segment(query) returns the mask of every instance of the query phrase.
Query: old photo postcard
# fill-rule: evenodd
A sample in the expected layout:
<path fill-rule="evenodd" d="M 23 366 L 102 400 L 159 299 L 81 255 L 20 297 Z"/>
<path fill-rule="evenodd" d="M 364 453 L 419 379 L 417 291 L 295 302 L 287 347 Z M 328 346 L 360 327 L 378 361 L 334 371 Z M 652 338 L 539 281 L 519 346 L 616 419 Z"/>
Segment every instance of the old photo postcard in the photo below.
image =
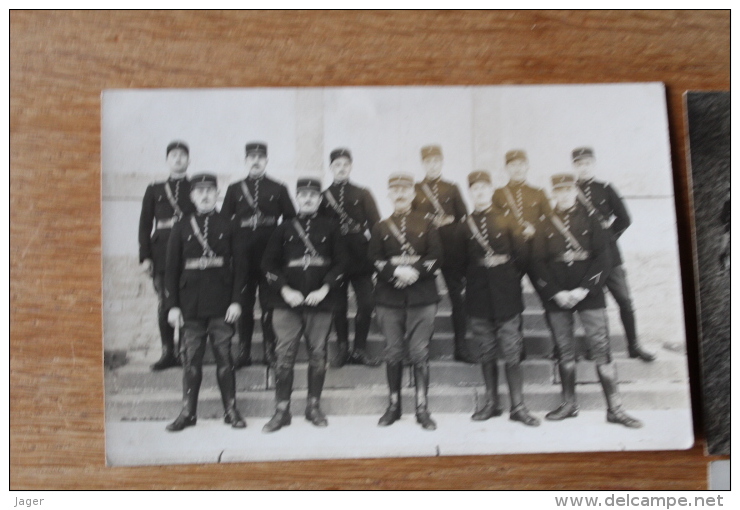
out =
<path fill-rule="evenodd" d="M 689 137 L 689 165 L 693 191 L 695 268 L 697 277 L 697 306 L 699 313 L 703 409 L 703 420 L 707 443 L 707 452 L 712 455 L 730 455 L 731 417 L 731 336 L 730 226 L 731 142 L 730 130 L 731 120 L 731 105 L 730 92 L 688 92 L 685 97 Z"/>
<path fill-rule="evenodd" d="M 108 90 L 102 96 L 102 186 L 106 452 L 108 465 L 122 465 L 555 452 L 685 449 L 693 444 L 674 196 L 664 85 L 649 83 L 610 85 L 301 88 L 180 90 Z"/>

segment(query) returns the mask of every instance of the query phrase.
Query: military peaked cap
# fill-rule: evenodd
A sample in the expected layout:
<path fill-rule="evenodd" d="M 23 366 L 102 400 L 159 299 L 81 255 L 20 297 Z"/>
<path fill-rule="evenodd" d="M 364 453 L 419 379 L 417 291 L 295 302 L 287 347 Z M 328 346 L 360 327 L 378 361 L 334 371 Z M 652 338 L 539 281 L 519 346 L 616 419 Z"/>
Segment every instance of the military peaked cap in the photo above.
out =
<path fill-rule="evenodd" d="M 299 178 L 297 182 L 296 191 L 308 190 L 315 191 L 321 194 L 321 181 L 316 178 L 307 177 L 305 178 Z"/>
<path fill-rule="evenodd" d="M 351 153 L 349 149 L 343 148 L 339 148 L 334 150 L 330 154 L 330 163 L 339 158 L 343 157 L 347 158 L 351 163 L 352 157 Z"/>
<path fill-rule="evenodd" d="M 576 179 L 575 175 L 571 174 L 556 174 L 552 176 L 552 185 L 553 189 L 561 187 L 572 186 L 576 186 Z"/>
<path fill-rule="evenodd" d="M 207 173 L 202 173 L 193 176 L 190 180 L 192 188 L 199 187 L 209 187 L 207 186 L 217 187 L 217 178 L 215 174 Z"/>
<path fill-rule="evenodd" d="M 421 148 L 421 156 L 422 160 L 433 156 L 437 156 L 442 157 L 442 148 L 438 145 L 429 145 Z"/>
<path fill-rule="evenodd" d="M 468 175 L 468 182 L 470 187 L 477 182 L 485 182 L 489 184 L 492 183 L 490 175 L 487 171 L 481 170 L 476 171 L 472 172 Z"/>
<path fill-rule="evenodd" d="M 394 173 L 389 176 L 388 187 L 401 186 L 405 186 L 412 187 L 414 184 L 414 180 L 412 175 L 404 173 Z"/>
<path fill-rule="evenodd" d="M 246 155 L 248 155 L 252 152 L 258 152 L 266 156 L 267 154 L 267 144 L 262 142 L 251 142 L 246 144 L 245 151 Z"/>
<path fill-rule="evenodd" d="M 189 148 L 187 144 L 185 142 L 181 141 L 173 141 L 168 144 L 166 151 L 166 155 L 170 155 L 168 154 L 173 150 L 177 149 L 181 149 L 185 151 L 188 155 L 189 157 Z"/>
<path fill-rule="evenodd" d="M 506 164 L 518 159 L 527 160 L 527 155 L 525 151 L 520 149 L 515 150 L 511 150 L 505 153 L 505 158 Z"/>
<path fill-rule="evenodd" d="M 594 158 L 594 154 L 593 149 L 589 147 L 581 147 L 573 150 L 572 153 L 572 160 L 575 162 L 579 160 L 588 157 Z"/>

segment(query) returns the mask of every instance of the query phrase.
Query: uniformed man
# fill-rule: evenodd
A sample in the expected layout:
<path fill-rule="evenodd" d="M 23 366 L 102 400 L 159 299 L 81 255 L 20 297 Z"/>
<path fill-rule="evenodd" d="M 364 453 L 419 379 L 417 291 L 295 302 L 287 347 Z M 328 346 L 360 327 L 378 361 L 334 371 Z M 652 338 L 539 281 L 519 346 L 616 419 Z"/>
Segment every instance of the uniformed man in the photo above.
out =
<path fill-rule="evenodd" d="M 458 226 L 462 251 L 462 266 L 465 270 L 466 282 L 466 306 L 471 332 L 480 349 L 480 362 L 486 389 L 485 404 L 472 415 L 473 420 L 482 421 L 502 414 L 498 391 L 498 367 L 499 349 L 505 361 L 505 371 L 510 393 L 510 420 L 517 421 L 529 426 L 537 426 L 541 423 L 525 408 L 523 396 L 523 373 L 521 365 L 521 352 L 523 348 L 522 321 L 523 303 L 522 298 L 521 279 L 527 267 L 527 245 L 523 240 L 520 227 L 513 217 L 497 214 L 492 205 L 493 188 L 490 176 L 486 171 L 474 171 L 468 177 L 470 196 L 474 205 L 474 211 Z"/>
<path fill-rule="evenodd" d="M 166 162 L 170 169 L 170 176 L 166 181 L 154 183 L 147 187 L 142 205 L 139 228 L 139 259 L 145 272 L 152 278 L 154 287 L 158 297 L 158 321 L 162 346 L 162 354 L 160 359 L 150 368 L 156 371 L 178 366 L 177 349 L 174 343 L 174 330 L 168 323 L 166 310 L 164 306 L 165 290 L 164 280 L 167 245 L 172 227 L 182 217 L 195 211 L 190 198 L 190 182 L 186 175 L 189 162 L 189 147 L 184 141 L 173 141 L 166 148 Z"/>
<path fill-rule="evenodd" d="M 390 394 L 388 407 L 379 421 L 379 426 L 388 426 L 401 418 L 401 384 L 404 355 L 408 350 L 408 358 L 413 365 L 416 393 L 416 421 L 426 430 L 436 430 L 436 425 L 429 413 L 427 402 L 429 379 L 429 345 L 433 333 L 435 316 L 439 299 L 436 286 L 435 272 L 441 265 L 442 250 L 439 234 L 432 218 L 425 217 L 423 213 L 411 209 L 415 193 L 413 177 L 407 174 L 392 174 L 389 179 L 389 196 L 394 207 L 394 214 L 373 227 L 369 250 L 369 256 L 374 262 L 378 275 L 376 287 L 376 314 L 380 328 L 386 340 L 385 358 L 387 365 L 387 377 Z"/>
<path fill-rule="evenodd" d="M 217 377 L 225 413 L 223 420 L 234 428 L 243 428 L 247 425 L 237 410 L 234 368 L 231 355 L 231 342 L 234 332 L 233 324 L 241 315 L 240 292 L 244 282 L 243 266 L 234 260 L 235 241 L 232 223 L 216 213 L 217 191 L 217 178 L 210 173 L 193 176 L 191 198 L 198 212 L 186 216 L 173 227 L 168 246 L 165 280 L 168 321 L 174 327 L 182 327 L 183 387 L 183 408 L 177 419 L 166 427 L 168 431 L 175 432 L 196 424 L 198 395 L 202 378 L 202 365 L 207 341 L 210 337 L 216 363 Z"/>
<path fill-rule="evenodd" d="M 530 241 L 533 237 L 538 223 L 544 218 L 550 215 L 552 211 L 548 198 L 542 189 L 530 186 L 526 181 L 529 168 L 528 156 L 524 150 L 517 149 L 508 151 L 505 155 L 505 169 L 509 176 L 509 182 L 504 187 L 496 189 L 493 196 L 493 201 L 495 209 L 502 214 L 510 216 L 520 225 L 524 240 Z"/>
<path fill-rule="evenodd" d="M 324 197 L 320 207 L 320 213 L 336 220 L 345 239 L 351 263 L 347 268 L 346 276 L 338 291 L 337 306 L 334 322 L 337 338 L 338 351 L 332 365 L 340 368 L 346 363 L 376 366 L 377 362 L 368 356 L 366 346 L 374 306 L 373 293 L 374 287 L 372 279 L 374 267 L 367 254 L 370 231 L 380 218 L 375 201 L 370 191 L 354 184 L 349 180 L 352 169 L 352 154 L 347 148 L 337 148 L 330 153 L 330 168 L 335 180 L 323 193 Z M 353 349 L 350 355 L 348 345 L 349 328 L 347 316 L 348 303 L 348 287 L 351 282 L 357 301 L 357 312 L 355 318 L 355 332 Z"/>
<path fill-rule="evenodd" d="M 236 362 L 237 368 L 251 365 L 251 344 L 254 327 L 254 317 L 253 313 L 258 287 L 261 312 L 261 322 L 263 334 L 264 363 L 269 366 L 274 366 L 275 335 L 272 323 L 272 313 L 266 298 L 267 292 L 266 283 L 260 267 L 265 247 L 270 237 L 275 230 L 281 216 L 284 221 L 295 217 L 295 210 L 286 186 L 266 176 L 267 154 L 267 144 L 260 142 L 251 142 L 246 144 L 246 155 L 245 164 L 249 172 L 246 178 L 229 186 L 226 192 L 221 212 L 224 216 L 233 220 L 237 228 L 238 251 L 247 268 L 247 279 L 243 297 L 243 306 L 244 312 L 239 327 L 239 351 Z"/>
<path fill-rule="evenodd" d="M 304 178 L 297 181 L 298 217 L 283 222 L 274 232 L 265 251 L 262 266 L 270 287 L 270 304 L 274 309 L 274 322 L 277 339 L 277 364 L 275 376 L 276 396 L 276 412 L 263 428 L 263 432 L 273 432 L 291 423 L 290 403 L 294 373 L 294 365 L 301 337 L 306 337 L 309 356 L 308 375 L 308 398 L 305 413 L 305 418 L 317 427 L 325 427 L 329 422 L 320 407 L 320 399 L 325 379 L 327 354 L 326 347 L 339 288 L 345 277 L 344 272 L 348 262 L 344 240 L 334 219 L 316 214 L 322 199 L 321 183 L 318 179 Z"/>
<path fill-rule="evenodd" d="M 576 371 L 574 325 L 574 315 L 576 311 L 585 330 L 586 338 L 608 404 L 607 421 L 635 429 L 642 425 L 640 421 L 628 415 L 623 409 L 618 389 L 615 365 L 611 357 L 603 287 L 611 267 L 609 235 L 603 229 L 597 218 L 589 213 L 577 200 L 578 189 L 575 176 L 570 174 L 560 174 L 552 176 L 553 196 L 556 202 L 556 209 L 549 219 L 542 222 L 534 237 L 531 269 L 545 308 L 547 321 L 553 335 L 564 400 L 558 408 L 548 413 L 545 419 L 557 421 L 577 416 L 579 411 L 576 399 Z"/>
<path fill-rule="evenodd" d="M 443 248 L 443 260 L 441 269 L 452 305 L 452 319 L 454 334 L 454 360 L 470 363 L 475 362 L 469 351 L 466 340 L 466 322 L 464 292 L 464 279 L 458 263 L 459 250 L 455 243 L 456 224 L 465 218 L 467 210 L 457 185 L 441 179 L 443 164 L 443 156 L 441 147 L 437 145 L 430 145 L 421 148 L 422 163 L 427 176 L 415 186 L 416 193 L 412 207 L 426 218 L 431 220 L 438 229 Z"/>
<path fill-rule="evenodd" d="M 627 340 L 629 357 L 649 362 L 655 361 L 655 355 L 642 348 L 637 337 L 635 316 L 630 291 L 617 241 L 631 223 L 630 217 L 622 199 L 611 184 L 594 180 L 595 162 L 593 150 L 587 146 L 572 150 L 573 165 L 578 177 L 578 201 L 593 215 L 600 221 L 608 236 L 610 244 L 612 265 L 606 283 L 606 287 L 619 306 L 621 319 Z"/>

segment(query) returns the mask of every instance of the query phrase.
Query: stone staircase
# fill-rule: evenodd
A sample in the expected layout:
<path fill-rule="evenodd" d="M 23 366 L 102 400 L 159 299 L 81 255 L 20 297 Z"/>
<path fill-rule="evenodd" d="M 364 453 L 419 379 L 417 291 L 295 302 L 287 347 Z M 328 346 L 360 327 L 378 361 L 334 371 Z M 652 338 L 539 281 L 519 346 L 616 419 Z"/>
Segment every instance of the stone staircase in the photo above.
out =
<path fill-rule="evenodd" d="M 177 415 L 181 406 L 181 369 L 173 369 L 153 374 L 148 366 L 158 358 L 158 351 L 128 352 L 126 363 L 116 368 L 105 366 L 106 420 L 168 420 Z M 671 409 L 689 407 L 686 360 L 683 354 L 660 348 L 656 362 L 648 363 L 628 358 L 620 323 L 611 318 L 611 343 L 625 405 L 629 409 Z M 432 412 L 472 414 L 484 390 L 479 367 L 454 361 L 449 302 L 441 278 L 438 283 L 443 297 L 436 319 L 435 332 L 431 345 L 429 405 Z M 552 344 L 539 299 L 530 288 L 526 288 L 524 322 L 526 359 L 523 363 L 525 378 L 525 402 L 534 413 L 539 414 L 558 406 L 560 392 L 559 378 L 555 363 L 551 358 Z M 328 368 L 321 406 L 328 415 L 381 415 L 387 403 L 387 390 L 384 366 L 370 367 L 348 365 L 340 369 Z M 272 414 L 274 406 L 274 373 L 260 364 L 263 348 L 257 320 L 252 352 L 255 365 L 237 371 L 237 392 L 239 409 L 246 417 L 266 417 Z M 587 360 L 588 354 L 581 344 L 577 375 L 579 403 L 583 409 L 604 409 L 605 405 L 593 362 Z M 201 418 L 218 418 L 222 416 L 222 407 L 209 347 L 200 395 L 198 413 Z M 296 368 L 292 406 L 294 414 L 303 413 L 306 395 L 307 369 L 305 345 L 301 345 Z M 410 368 L 404 371 L 403 408 L 410 411 L 414 406 L 413 382 Z M 368 353 L 377 357 L 382 353 L 383 339 L 374 321 L 368 342 Z M 500 392 L 506 406 L 508 392 L 502 368 L 500 372 Z M 334 358 L 335 338 L 332 332 L 329 345 L 329 359 Z M 617 315 L 615 310 L 610 310 L 610 317 Z M 153 315 L 150 307 L 145 314 Z M 350 320 L 350 331 L 355 330 Z M 657 346 L 648 344 L 654 351 Z"/>

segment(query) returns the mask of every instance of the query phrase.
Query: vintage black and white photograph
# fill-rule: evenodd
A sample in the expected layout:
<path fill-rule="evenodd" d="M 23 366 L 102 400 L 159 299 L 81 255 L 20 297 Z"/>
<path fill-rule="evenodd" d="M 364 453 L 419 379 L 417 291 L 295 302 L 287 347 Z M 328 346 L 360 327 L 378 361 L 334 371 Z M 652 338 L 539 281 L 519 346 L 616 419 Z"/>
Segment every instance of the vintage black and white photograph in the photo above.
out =
<path fill-rule="evenodd" d="M 729 92 L 697 92 L 685 93 L 689 138 L 689 164 L 693 196 L 693 234 L 698 295 L 697 306 L 699 314 L 703 411 L 703 421 L 707 444 L 707 452 L 712 455 L 730 454 L 731 436 L 731 282 L 730 278 L 731 192 L 731 100 Z"/>
<path fill-rule="evenodd" d="M 665 88 L 661 83 L 595 85 L 126 90 L 105 90 L 102 99 L 103 319 L 107 463 L 112 466 L 312 459 L 682 449 L 694 445 Z"/>

